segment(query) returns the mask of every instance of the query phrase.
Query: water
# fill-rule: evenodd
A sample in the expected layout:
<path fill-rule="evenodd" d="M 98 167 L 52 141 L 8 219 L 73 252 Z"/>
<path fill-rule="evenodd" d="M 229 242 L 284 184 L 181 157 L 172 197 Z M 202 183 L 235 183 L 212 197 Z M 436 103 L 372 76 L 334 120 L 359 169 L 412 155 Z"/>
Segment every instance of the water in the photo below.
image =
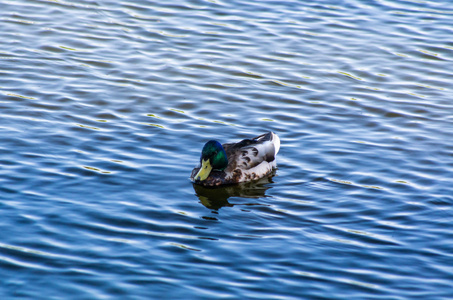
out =
<path fill-rule="evenodd" d="M 452 8 L 449 1 L 315 1 L 179 1 L 172 4 L 146 1 L 2 1 L 0 17 L 0 271 L 2 276 L 1 299 L 449 299 L 453 298 L 452 191 L 453 168 L 451 134 L 453 128 L 451 86 L 453 75 Z M 203 143 L 214 138 L 222 142 L 236 141 L 270 131 L 278 133 L 282 142 L 276 176 L 256 183 L 212 190 L 193 186 L 187 178 L 198 160 Z"/>

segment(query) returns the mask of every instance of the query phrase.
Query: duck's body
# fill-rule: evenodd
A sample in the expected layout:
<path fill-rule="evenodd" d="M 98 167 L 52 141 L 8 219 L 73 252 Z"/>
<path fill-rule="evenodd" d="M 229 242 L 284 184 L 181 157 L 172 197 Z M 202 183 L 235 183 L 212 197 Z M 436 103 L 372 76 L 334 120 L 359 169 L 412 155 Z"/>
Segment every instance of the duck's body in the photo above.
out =
<path fill-rule="evenodd" d="M 199 165 L 193 169 L 190 178 L 194 183 L 206 186 L 216 186 L 244 182 L 258 179 L 267 176 L 272 173 L 273 169 L 276 168 L 276 156 L 280 147 L 280 141 L 277 135 L 271 131 L 267 133 L 251 139 L 245 139 L 237 143 L 226 143 L 222 145 L 216 141 L 208 141 L 203 148 Z"/>

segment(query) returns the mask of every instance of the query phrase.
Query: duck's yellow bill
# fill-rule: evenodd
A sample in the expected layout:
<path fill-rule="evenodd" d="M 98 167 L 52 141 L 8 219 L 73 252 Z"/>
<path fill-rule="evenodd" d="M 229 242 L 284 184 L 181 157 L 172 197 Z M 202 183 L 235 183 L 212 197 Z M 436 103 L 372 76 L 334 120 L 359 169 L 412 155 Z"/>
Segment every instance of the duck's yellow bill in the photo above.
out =
<path fill-rule="evenodd" d="M 205 160 L 202 160 L 202 165 L 199 171 L 195 176 L 195 181 L 202 181 L 206 179 L 209 175 L 212 169 L 209 159 Z"/>

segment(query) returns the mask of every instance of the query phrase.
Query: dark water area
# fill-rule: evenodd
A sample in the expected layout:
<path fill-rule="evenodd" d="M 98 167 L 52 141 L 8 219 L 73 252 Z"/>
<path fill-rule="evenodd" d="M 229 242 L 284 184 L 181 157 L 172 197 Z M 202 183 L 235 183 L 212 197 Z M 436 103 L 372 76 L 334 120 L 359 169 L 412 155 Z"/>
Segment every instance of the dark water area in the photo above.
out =
<path fill-rule="evenodd" d="M 453 81 L 453 7 L 450 1 L 201 1 L 0 1 L 0 275 L 0 299 L 453 299 L 453 143 L 453 107 L 451 86 Z M 206 141 L 234 142 L 269 131 L 276 132 L 282 141 L 275 176 L 255 182 L 215 189 L 193 186 L 188 178 Z"/>

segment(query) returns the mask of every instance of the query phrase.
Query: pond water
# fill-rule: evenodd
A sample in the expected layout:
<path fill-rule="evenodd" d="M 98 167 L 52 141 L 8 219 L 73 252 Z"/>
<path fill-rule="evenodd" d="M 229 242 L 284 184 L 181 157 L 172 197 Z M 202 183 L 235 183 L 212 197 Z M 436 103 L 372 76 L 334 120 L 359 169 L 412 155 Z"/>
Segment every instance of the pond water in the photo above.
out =
<path fill-rule="evenodd" d="M 453 185 L 453 108 L 451 87 L 453 78 L 453 8 L 450 1 L 245 1 L 241 0 L 131 1 L 23 1 L 2 1 L 0 41 L 0 249 L 0 299 L 448 299 L 453 298 Z M 275 131 L 282 141 L 275 177 L 248 184 L 212 189 L 193 186 L 187 177 L 198 162 L 202 145 L 212 138 L 224 143 L 258 135 L 268 131 Z"/>

